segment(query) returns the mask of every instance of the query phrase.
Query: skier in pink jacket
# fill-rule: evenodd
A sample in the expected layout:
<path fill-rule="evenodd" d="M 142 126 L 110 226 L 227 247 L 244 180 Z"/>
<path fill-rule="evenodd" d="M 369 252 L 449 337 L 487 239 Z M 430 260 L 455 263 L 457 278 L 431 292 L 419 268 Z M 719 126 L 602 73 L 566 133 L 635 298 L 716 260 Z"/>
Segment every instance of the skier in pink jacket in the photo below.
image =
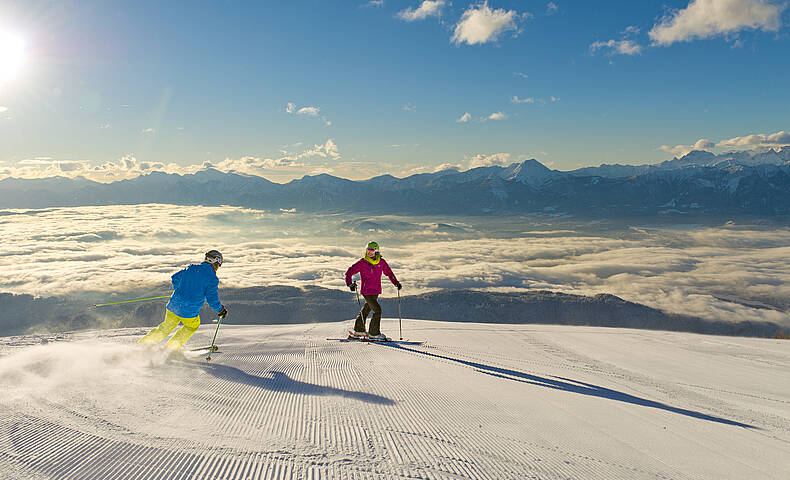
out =
<path fill-rule="evenodd" d="M 352 275 L 359 273 L 361 277 L 361 285 L 360 292 L 365 299 L 365 303 L 356 319 L 354 330 L 355 336 L 361 337 L 365 336 L 365 321 L 369 312 L 373 309 L 373 313 L 368 332 L 369 338 L 376 340 L 383 340 L 387 338 L 380 331 L 380 322 L 382 310 L 376 298 L 382 293 L 381 278 L 382 274 L 386 275 L 399 291 L 402 287 L 387 263 L 380 255 L 379 246 L 376 242 L 369 242 L 364 257 L 355 263 L 346 271 L 345 276 L 346 285 L 354 292 L 357 287 L 356 281 L 352 283 Z"/>

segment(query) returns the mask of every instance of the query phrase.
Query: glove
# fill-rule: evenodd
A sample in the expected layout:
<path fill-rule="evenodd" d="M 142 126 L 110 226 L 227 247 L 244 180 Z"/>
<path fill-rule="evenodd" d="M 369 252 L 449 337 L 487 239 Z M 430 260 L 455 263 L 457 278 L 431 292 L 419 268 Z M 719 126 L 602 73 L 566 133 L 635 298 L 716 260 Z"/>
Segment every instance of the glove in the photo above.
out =
<path fill-rule="evenodd" d="M 357 283 L 355 282 L 352 283 L 348 285 L 348 286 L 351 292 L 356 291 L 357 287 Z"/>
<path fill-rule="evenodd" d="M 401 290 L 402 288 L 402 286 L 400 282 L 398 282 L 394 285 L 396 286 L 397 290 Z"/>
<path fill-rule="evenodd" d="M 227 309 L 223 306 L 221 310 L 218 313 L 218 317 L 222 319 L 225 319 L 228 314 L 228 313 Z"/>

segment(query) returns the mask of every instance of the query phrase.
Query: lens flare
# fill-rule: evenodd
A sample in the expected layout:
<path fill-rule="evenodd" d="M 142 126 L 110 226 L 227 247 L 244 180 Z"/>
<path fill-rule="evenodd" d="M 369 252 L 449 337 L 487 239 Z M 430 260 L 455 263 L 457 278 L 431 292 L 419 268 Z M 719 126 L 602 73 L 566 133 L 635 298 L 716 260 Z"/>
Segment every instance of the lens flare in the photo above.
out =
<path fill-rule="evenodd" d="M 24 58 L 24 43 L 21 38 L 6 32 L 0 32 L 0 84 L 4 83 L 11 79 L 21 68 Z"/>

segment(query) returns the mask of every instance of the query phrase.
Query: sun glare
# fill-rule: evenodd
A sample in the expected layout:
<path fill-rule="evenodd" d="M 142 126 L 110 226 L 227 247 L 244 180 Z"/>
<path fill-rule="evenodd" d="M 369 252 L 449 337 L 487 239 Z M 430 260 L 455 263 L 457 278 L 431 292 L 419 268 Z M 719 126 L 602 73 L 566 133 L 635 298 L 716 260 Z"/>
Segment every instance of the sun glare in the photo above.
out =
<path fill-rule="evenodd" d="M 6 32 L 0 32 L 0 84 L 4 83 L 12 78 L 20 69 L 23 62 L 24 50 L 24 44 L 21 38 Z"/>

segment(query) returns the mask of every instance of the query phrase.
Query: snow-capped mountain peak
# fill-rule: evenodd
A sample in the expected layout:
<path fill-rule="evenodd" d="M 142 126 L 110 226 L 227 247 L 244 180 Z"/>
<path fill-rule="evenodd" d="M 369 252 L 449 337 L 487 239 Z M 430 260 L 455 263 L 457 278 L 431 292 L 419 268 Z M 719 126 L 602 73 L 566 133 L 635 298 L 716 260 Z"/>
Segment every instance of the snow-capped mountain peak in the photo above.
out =
<path fill-rule="evenodd" d="M 539 186 L 544 184 L 548 181 L 562 175 L 561 173 L 550 169 L 535 159 L 530 159 L 521 163 L 513 164 L 506 168 L 502 178 L 506 180 L 514 180 L 532 186 Z"/>

